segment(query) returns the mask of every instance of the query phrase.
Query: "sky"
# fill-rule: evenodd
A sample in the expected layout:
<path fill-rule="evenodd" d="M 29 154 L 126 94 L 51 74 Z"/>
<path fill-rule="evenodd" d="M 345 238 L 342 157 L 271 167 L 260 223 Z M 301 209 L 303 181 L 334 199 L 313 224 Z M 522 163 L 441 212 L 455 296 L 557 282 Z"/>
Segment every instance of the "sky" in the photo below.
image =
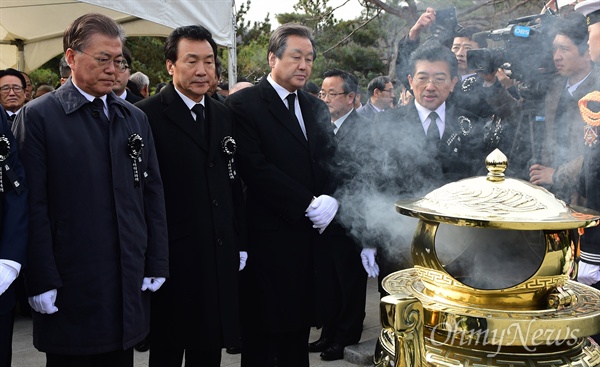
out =
<path fill-rule="evenodd" d="M 294 12 L 293 6 L 299 1 L 297 0 L 251 0 L 250 10 L 246 18 L 246 19 L 252 21 L 263 21 L 266 13 L 270 14 L 271 23 L 274 28 L 277 24 L 275 17 L 275 14 Z M 350 0 L 342 7 L 334 11 L 334 15 L 337 19 L 341 19 L 345 20 L 349 19 L 353 19 L 359 16 L 362 9 L 362 7 L 357 0 Z M 328 5 L 333 8 L 334 8 L 342 4 L 347 0 L 330 0 Z M 245 4 L 246 0 L 235 0 L 235 4 L 238 9 L 241 4 Z"/>

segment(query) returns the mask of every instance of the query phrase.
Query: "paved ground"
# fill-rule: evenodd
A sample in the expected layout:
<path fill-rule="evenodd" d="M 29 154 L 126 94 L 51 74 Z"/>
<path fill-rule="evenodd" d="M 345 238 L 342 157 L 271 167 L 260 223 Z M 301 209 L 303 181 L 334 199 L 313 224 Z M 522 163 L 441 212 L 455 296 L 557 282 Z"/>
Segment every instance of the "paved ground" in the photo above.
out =
<path fill-rule="evenodd" d="M 366 315 L 362 337 L 359 345 L 347 347 L 345 352 L 346 360 L 327 362 L 321 360 L 318 353 L 311 353 L 310 358 L 310 367 L 355 367 L 359 365 L 371 365 L 371 357 L 374 351 L 374 343 L 379 334 L 380 329 L 379 314 L 379 294 L 377 290 L 377 281 L 369 277 L 367 294 Z M 32 344 L 32 329 L 31 320 L 26 318 L 18 318 L 15 322 L 15 328 L 13 340 L 13 358 L 12 367 L 45 367 L 45 356 L 34 348 Z M 230 355 L 223 352 L 221 367 L 232 367 L 240 365 L 240 355 Z M 135 367 L 148 367 L 148 353 L 140 353 L 135 351 Z M 310 341 L 318 340 L 320 334 L 319 330 L 312 329 Z"/>

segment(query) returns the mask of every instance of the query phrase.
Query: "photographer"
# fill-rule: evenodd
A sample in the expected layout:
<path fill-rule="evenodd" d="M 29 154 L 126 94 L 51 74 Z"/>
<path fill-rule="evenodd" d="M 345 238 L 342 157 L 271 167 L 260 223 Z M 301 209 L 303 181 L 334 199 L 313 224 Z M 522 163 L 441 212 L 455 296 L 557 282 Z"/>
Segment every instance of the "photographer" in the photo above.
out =
<path fill-rule="evenodd" d="M 543 129 L 539 129 L 532 141 L 541 143 L 539 157 L 533 157 L 529 170 L 530 182 L 545 187 L 563 200 L 572 204 L 581 204 L 575 187 L 581 170 L 585 145 L 582 142 L 582 129 L 585 125 L 579 112 L 577 101 L 594 89 L 600 79 L 599 71 L 593 66 L 588 50 L 588 37 L 585 19 L 581 14 L 572 13 L 559 21 L 556 35 L 553 41 L 553 58 L 557 73 L 546 95 L 544 108 L 540 114 L 544 119 Z M 584 137 L 587 145 L 597 144 L 597 137 L 591 132 L 587 132 Z"/>
<path fill-rule="evenodd" d="M 431 36 L 427 38 L 426 43 L 432 40 L 440 41 L 454 53 L 458 63 L 458 73 L 460 78 L 453 92 L 448 99 L 448 103 L 469 111 L 484 119 L 485 126 L 475 126 L 474 134 L 481 134 L 481 138 L 485 143 L 485 150 L 491 152 L 495 147 L 508 152 L 512 144 L 516 123 L 520 118 L 520 103 L 517 92 L 513 97 L 505 88 L 505 84 L 496 77 L 498 65 L 489 69 L 472 70 L 467 58 L 467 52 L 487 46 L 485 38 L 478 36 L 474 29 L 467 29 L 457 25 L 456 21 L 455 12 L 453 8 L 436 11 L 432 8 L 427 8 L 426 12 L 422 14 L 410 31 L 408 35 L 401 40 L 399 44 L 396 66 L 397 74 L 402 83 L 408 88 L 406 75 L 410 72 L 407 68 L 409 56 L 418 47 L 422 31 L 431 28 Z M 508 87 L 513 85 L 509 79 Z"/>

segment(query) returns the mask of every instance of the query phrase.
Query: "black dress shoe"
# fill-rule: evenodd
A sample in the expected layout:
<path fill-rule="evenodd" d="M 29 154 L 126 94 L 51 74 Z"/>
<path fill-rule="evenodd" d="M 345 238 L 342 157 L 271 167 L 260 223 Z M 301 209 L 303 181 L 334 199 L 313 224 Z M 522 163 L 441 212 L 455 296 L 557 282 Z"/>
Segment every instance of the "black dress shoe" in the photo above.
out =
<path fill-rule="evenodd" d="M 321 338 L 314 342 L 310 343 L 308 347 L 310 353 L 311 352 L 323 352 L 331 345 L 332 341 L 331 339 L 322 337 Z"/>
<path fill-rule="evenodd" d="M 241 354 L 242 350 L 241 347 L 230 347 L 226 348 L 226 353 L 233 355 L 240 354 Z"/>
<path fill-rule="evenodd" d="M 321 359 L 325 361 L 330 361 L 339 360 L 344 358 L 344 352 L 345 346 L 335 343 L 328 348 L 320 354 Z"/>
<path fill-rule="evenodd" d="M 150 348 L 150 343 L 148 338 L 145 338 L 145 339 L 136 345 L 133 348 L 139 352 L 147 352 Z"/>

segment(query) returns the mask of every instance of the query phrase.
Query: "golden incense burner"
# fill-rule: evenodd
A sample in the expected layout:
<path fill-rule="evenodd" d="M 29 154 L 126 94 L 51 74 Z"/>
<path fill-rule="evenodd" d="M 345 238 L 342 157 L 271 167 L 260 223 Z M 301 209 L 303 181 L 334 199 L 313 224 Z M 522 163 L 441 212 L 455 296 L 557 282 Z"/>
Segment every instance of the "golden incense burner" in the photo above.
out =
<path fill-rule="evenodd" d="M 522 180 L 506 178 L 507 158 L 497 149 L 486 158 L 487 176 L 469 178 L 445 185 L 420 199 L 395 203 L 398 213 L 420 219 L 412 243 L 413 268 L 396 272 L 383 279 L 382 286 L 390 295 L 381 299 L 380 309 L 382 329 L 375 352 L 374 361 L 377 367 L 456 366 L 600 366 L 600 348 L 588 336 L 600 333 L 600 291 L 572 280 L 576 274 L 576 258 L 579 230 L 599 224 L 600 214 L 585 208 L 574 208 L 557 199 L 546 190 Z"/>

